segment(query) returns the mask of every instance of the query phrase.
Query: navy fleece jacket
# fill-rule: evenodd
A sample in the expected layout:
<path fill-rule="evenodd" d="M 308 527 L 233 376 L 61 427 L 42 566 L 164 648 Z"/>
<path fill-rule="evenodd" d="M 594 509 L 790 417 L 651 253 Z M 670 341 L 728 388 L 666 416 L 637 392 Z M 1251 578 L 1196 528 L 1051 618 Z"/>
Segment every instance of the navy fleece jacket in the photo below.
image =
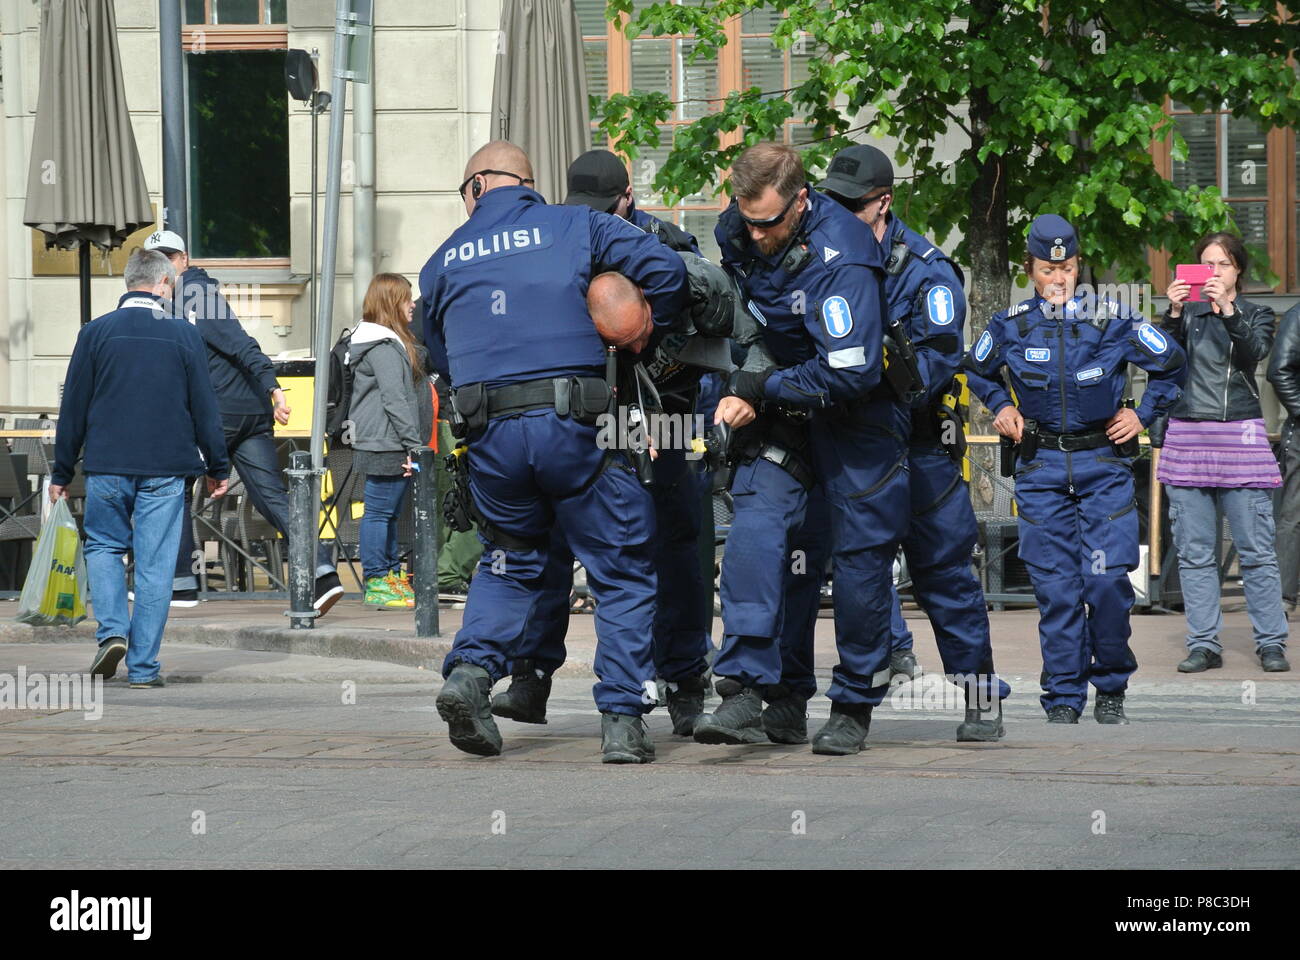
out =
<path fill-rule="evenodd" d="M 118 309 L 94 320 L 80 331 L 67 372 L 56 436 L 56 453 L 51 483 L 64 487 L 70 482 L 84 445 L 84 473 L 142 476 L 210 476 L 219 480 L 229 475 L 229 460 L 215 393 L 210 380 L 205 345 L 197 331 L 185 321 L 168 316 L 164 300 L 147 293 L 129 292 L 121 298 Z"/>

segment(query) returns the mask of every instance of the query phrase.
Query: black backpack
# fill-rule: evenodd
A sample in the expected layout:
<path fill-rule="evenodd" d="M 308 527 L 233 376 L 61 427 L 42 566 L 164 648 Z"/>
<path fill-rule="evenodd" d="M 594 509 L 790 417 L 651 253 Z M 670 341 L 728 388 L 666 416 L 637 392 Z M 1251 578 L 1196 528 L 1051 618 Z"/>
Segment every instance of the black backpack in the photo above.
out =
<path fill-rule="evenodd" d="M 351 447 L 344 438 L 348 421 L 354 382 L 354 369 L 347 362 L 353 328 L 343 331 L 330 353 L 326 422 L 326 436 L 333 447 Z"/>

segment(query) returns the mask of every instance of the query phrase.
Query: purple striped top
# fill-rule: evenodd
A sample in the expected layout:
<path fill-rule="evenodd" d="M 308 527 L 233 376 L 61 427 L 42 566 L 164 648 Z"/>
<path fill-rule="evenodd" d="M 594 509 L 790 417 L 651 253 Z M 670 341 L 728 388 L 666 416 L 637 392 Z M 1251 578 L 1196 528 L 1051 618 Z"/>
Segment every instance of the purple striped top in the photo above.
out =
<path fill-rule="evenodd" d="M 1168 485 L 1190 487 L 1271 488 L 1280 486 L 1282 482 L 1278 463 L 1271 448 L 1263 418 L 1238 421 L 1191 421 L 1171 418 L 1157 472 L 1157 480 Z"/>

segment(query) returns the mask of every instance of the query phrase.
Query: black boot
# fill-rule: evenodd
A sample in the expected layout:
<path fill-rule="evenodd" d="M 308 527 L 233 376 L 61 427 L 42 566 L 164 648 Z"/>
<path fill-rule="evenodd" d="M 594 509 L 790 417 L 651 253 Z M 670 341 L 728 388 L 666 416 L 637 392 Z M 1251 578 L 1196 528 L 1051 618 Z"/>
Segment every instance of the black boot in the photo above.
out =
<path fill-rule="evenodd" d="M 808 700 L 792 693 L 783 684 L 767 688 L 766 695 L 767 704 L 761 714 L 762 727 L 770 742 L 784 744 L 802 744 L 808 742 L 807 718 L 807 708 Z"/>
<path fill-rule="evenodd" d="M 1262 668 L 1266 672 L 1286 672 L 1290 670 L 1290 665 L 1285 655 L 1285 649 L 1282 645 L 1272 644 L 1259 649 L 1258 654 Z"/>
<path fill-rule="evenodd" d="M 1094 719 L 1100 724 L 1117 725 L 1130 723 L 1124 712 L 1124 703 L 1125 695 L 1121 693 L 1112 695 L 1098 692 L 1094 708 Z"/>
<path fill-rule="evenodd" d="M 833 702 L 829 720 L 812 739 L 812 752 L 816 754 L 833 755 L 853 755 L 864 749 L 872 711 L 871 705 L 844 705 Z"/>
<path fill-rule="evenodd" d="M 714 712 L 701 715 L 695 723 L 693 737 L 696 742 L 708 744 L 728 744 L 733 745 L 760 742 L 765 739 L 761 726 L 762 703 L 758 693 L 734 680 L 722 678 L 715 685 L 715 690 L 722 699 L 722 703 Z"/>
<path fill-rule="evenodd" d="M 491 699 L 491 714 L 525 723 L 546 724 L 546 708 L 552 683 L 551 677 L 541 673 L 536 662 L 531 660 L 515 661 L 510 686 L 504 691 Z"/>
<path fill-rule="evenodd" d="M 1047 710 L 1047 722 L 1051 723 L 1066 724 L 1078 724 L 1079 713 L 1068 705 L 1058 704 Z"/>
<path fill-rule="evenodd" d="M 922 669 L 912 649 L 906 650 L 895 650 L 891 652 L 889 662 L 891 678 L 902 675 L 912 680 L 923 673 Z"/>
<path fill-rule="evenodd" d="M 500 755 L 502 748 L 502 739 L 490 712 L 488 696 L 491 688 L 491 679 L 484 668 L 459 661 L 447 678 L 436 700 L 436 706 L 440 716 L 447 724 L 452 745 L 465 752 L 482 756 Z"/>
<path fill-rule="evenodd" d="M 687 737 L 692 736 L 697 722 L 703 713 L 707 683 L 704 676 L 684 678 L 685 679 L 665 684 L 667 706 L 673 726 L 672 731 L 674 735 Z"/>
<path fill-rule="evenodd" d="M 1001 739 L 1005 734 L 1002 718 L 1002 706 L 1000 700 L 987 709 L 982 710 L 978 705 L 972 706 L 968 700 L 964 722 L 957 727 L 956 739 L 960 742 L 992 742 Z"/>
<path fill-rule="evenodd" d="M 608 764 L 637 764 L 653 762 L 655 758 L 655 749 L 642 718 L 623 714 L 602 713 L 602 762 Z"/>

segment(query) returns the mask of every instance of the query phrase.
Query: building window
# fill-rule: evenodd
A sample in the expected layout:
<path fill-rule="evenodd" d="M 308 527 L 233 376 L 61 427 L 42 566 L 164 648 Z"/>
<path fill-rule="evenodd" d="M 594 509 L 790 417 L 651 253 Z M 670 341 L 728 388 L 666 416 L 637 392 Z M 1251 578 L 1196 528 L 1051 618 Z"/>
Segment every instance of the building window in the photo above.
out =
<path fill-rule="evenodd" d="M 727 44 L 719 49 L 715 57 L 688 62 L 694 41 L 688 36 L 626 38 L 623 28 L 629 17 L 610 23 L 605 20 L 605 0 L 575 0 L 583 33 L 589 94 L 601 101 L 613 93 L 660 91 L 676 104 L 671 121 L 660 125 L 661 134 L 658 146 L 639 149 L 638 157 L 628 167 L 638 206 L 693 233 L 705 255 L 717 260 L 718 251 L 713 232 L 719 214 L 728 202 L 725 195 L 707 191 L 684 198 L 678 206 L 667 209 L 651 184 L 669 153 L 676 128 L 717 110 L 722 100 L 732 91 L 758 87 L 771 96 L 781 96 L 807 79 L 807 62 L 818 53 L 811 39 L 785 51 L 773 45 L 771 34 L 785 13 L 759 9 L 731 19 L 726 26 Z M 785 123 L 784 142 L 800 145 L 810 141 L 809 127 L 794 117 Z M 609 148 L 602 132 L 593 125 L 593 147 Z M 739 143 L 740 133 L 724 134 L 723 147 Z M 655 0 L 635 0 L 634 13 L 638 13 Z"/>
<path fill-rule="evenodd" d="M 189 210 L 191 254 L 196 261 L 259 261 L 259 265 L 287 266 L 290 254 L 289 107 L 284 78 L 285 52 L 288 46 L 285 0 L 186 0 L 185 58 L 188 112 Z"/>

